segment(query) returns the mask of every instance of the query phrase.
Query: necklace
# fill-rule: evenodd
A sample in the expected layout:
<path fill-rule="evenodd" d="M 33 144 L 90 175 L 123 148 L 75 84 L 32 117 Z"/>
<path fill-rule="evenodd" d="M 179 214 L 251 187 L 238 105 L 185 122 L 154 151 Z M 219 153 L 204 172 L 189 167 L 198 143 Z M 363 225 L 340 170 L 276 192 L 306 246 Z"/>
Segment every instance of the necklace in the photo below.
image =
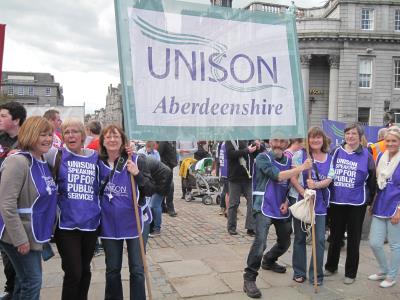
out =
<path fill-rule="evenodd" d="M 45 179 L 47 178 L 45 174 L 44 168 L 41 164 L 41 162 L 37 160 L 37 163 L 40 171 L 42 175 L 43 180 L 45 181 L 46 186 L 46 190 L 49 196 L 50 195 L 52 194 L 51 186 L 50 188 L 48 181 Z"/>

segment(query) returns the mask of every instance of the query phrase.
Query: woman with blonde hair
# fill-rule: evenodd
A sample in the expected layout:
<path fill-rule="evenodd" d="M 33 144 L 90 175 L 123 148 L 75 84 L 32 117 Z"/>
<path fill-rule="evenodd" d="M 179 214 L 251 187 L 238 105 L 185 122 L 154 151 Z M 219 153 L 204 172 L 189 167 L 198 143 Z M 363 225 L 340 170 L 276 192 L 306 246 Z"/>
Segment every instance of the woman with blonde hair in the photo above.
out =
<path fill-rule="evenodd" d="M 380 283 L 380 287 L 385 288 L 393 286 L 396 282 L 400 261 L 400 169 L 399 165 L 400 161 L 400 129 L 397 127 L 390 127 L 385 135 L 386 151 L 378 156 L 377 167 L 376 173 L 377 177 L 378 190 L 377 195 L 372 207 L 372 213 L 373 217 L 370 232 L 370 245 L 377 260 L 379 265 L 379 272 L 368 277 L 368 279 L 375 281 L 384 280 Z M 388 239 L 391 252 L 391 258 L 388 264 L 383 246 L 386 238 Z"/>
<path fill-rule="evenodd" d="M 44 243 L 48 242 L 51 238 L 56 216 L 56 185 L 54 181 L 48 164 L 44 161 L 43 154 L 47 152 L 52 145 L 53 133 L 53 127 L 47 120 L 41 117 L 29 117 L 19 129 L 18 140 L 21 151 L 7 158 L 1 168 L 0 201 L 0 210 L 1 216 L 0 220 L 1 234 L 0 247 L 9 257 L 16 272 L 16 280 L 13 299 L 28 300 L 34 300 L 39 299 L 42 280 L 41 255 Z"/>
<path fill-rule="evenodd" d="M 64 275 L 62 294 L 62 300 L 76 300 L 87 299 L 91 278 L 91 271 L 90 264 L 94 254 L 97 235 L 97 229 L 100 223 L 99 185 L 98 176 L 98 153 L 92 149 L 82 148 L 86 137 L 83 123 L 76 119 L 69 119 L 64 121 L 61 127 L 62 135 L 65 148 L 60 149 L 52 148 L 47 155 L 49 163 L 53 166 L 59 193 L 58 198 L 59 216 L 55 236 L 56 245 L 61 258 Z"/>

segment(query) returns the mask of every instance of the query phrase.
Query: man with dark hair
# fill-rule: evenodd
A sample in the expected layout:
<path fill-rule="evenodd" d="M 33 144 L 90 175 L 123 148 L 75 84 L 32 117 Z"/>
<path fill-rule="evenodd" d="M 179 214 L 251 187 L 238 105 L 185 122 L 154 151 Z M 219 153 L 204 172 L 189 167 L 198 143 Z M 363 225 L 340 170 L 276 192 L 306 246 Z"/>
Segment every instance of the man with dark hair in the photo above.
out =
<path fill-rule="evenodd" d="M 61 120 L 59 111 L 58 111 L 54 109 L 50 109 L 45 112 L 43 116 L 45 118 L 52 124 L 54 129 L 53 142 L 53 146 L 57 148 L 59 148 L 63 145 L 60 132 L 62 120 Z"/>
<path fill-rule="evenodd" d="M 162 141 L 158 143 L 158 151 L 161 157 L 161 161 L 166 165 L 173 171 L 173 168 L 177 166 L 178 163 L 177 158 L 177 150 L 175 141 Z M 163 205 L 170 217 L 176 217 L 177 215 L 174 206 L 173 202 L 174 188 L 174 183 L 172 178 L 170 188 L 168 195 L 165 198 L 165 202 Z"/>
<path fill-rule="evenodd" d="M 0 106 L 0 166 L 4 160 L 7 156 L 9 152 L 17 147 L 18 139 L 18 132 L 20 127 L 25 120 L 27 114 L 25 109 L 20 103 L 16 102 L 10 102 Z M 9 259 L 5 253 L 1 251 L 4 269 L 4 273 L 6 277 L 5 292 L 1 299 L 4 300 L 8 299 L 12 299 L 13 289 L 14 291 L 15 275 L 15 271 Z"/>

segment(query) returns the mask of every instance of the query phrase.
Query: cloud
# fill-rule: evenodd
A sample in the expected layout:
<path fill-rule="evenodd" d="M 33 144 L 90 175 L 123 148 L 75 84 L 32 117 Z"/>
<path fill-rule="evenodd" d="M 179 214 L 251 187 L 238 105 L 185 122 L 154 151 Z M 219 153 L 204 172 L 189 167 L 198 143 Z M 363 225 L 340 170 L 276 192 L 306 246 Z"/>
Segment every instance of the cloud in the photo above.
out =
<path fill-rule="evenodd" d="M 57 0 L 47 1 L 43 0 L 33 1 L 16 0 L 0 2 L 1 22 L 7 23 L 7 37 L 25 46 L 30 46 L 48 54 L 48 63 L 52 66 L 68 71 L 76 70 L 117 72 L 118 68 L 116 39 L 114 17 L 113 2 L 108 0 L 87 1 L 61 1 Z"/>

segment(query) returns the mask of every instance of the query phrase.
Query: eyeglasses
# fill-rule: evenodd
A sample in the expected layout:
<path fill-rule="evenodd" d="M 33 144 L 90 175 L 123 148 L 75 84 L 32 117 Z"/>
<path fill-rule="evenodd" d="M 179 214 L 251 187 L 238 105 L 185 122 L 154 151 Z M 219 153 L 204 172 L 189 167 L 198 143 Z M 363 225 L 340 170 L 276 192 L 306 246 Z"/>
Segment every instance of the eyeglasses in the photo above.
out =
<path fill-rule="evenodd" d="M 70 136 L 74 135 L 75 136 L 82 133 L 80 132 L 82 131 L 75 130 L 71 130 L 69 131 L 70 130 L 66 131 L 63 133 L 65 137 L 66 136 Z"/>

